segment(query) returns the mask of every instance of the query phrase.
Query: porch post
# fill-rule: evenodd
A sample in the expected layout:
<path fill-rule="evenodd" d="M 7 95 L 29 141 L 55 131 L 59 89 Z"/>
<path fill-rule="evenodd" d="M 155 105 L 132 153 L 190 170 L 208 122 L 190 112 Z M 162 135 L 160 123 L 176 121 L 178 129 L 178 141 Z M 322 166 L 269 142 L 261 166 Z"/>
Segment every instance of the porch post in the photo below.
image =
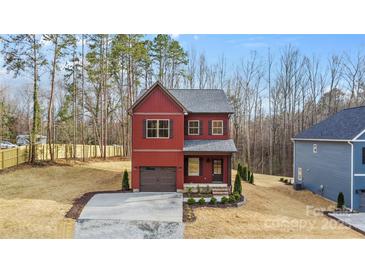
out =
<path fill-rule="evenodd" d="M 231 186 L 231 174 L 232 158 L 230 154 L 228 157 L 227 155 L 227 160 L 228 170 L 227 175 L 228 173 L 227 184 L 229 186 Z"/>

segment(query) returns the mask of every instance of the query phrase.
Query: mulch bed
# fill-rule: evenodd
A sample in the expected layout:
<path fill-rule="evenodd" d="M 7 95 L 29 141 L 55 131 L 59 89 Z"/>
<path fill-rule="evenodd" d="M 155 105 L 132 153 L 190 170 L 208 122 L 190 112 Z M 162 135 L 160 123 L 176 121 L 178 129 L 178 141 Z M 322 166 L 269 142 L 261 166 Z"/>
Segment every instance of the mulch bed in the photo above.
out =
<path fill-rule="evenodd" d="M 206 203 L 203 205 L 201 205 L 197 203 L 192 205 L 188 205 L 187 202 L 184 202 L 184 207 L 185 205 L 192 208 L 208 207 L 215 208 L 227 208 L 238 207 L 242 206 L 245 202 L 246 199 L 242 196 L 239 201 L 237 201 L 234 203 L 228 203 L 224 204 L 218 203 L 214 205 L 212 204 Z"/>
<path fill-rule="evenodd" d="M 84 207 L 88 202 L 95 194 L 112 193 L 119 193 L 132 192 L 130 191 L 126 191 L 117 190 L 113 191 L 105 191 L 89 192 L 84 194 L 80 197 L 74 200 L 73 205 L 70 209 L 65 215 L 66 218 L 77 219 L 80 215 Z"/>

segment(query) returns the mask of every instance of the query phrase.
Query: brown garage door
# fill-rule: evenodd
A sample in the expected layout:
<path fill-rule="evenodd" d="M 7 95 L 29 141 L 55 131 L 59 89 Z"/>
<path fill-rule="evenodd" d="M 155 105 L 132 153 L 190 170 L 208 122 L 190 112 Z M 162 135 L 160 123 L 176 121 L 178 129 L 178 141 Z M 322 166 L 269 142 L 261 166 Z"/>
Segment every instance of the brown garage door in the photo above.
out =
<path fill-rule="evenodd" d="M 140 191 L 147 192 L 176 192 L 176 168 L 170 167 L 140 167 Z"/>

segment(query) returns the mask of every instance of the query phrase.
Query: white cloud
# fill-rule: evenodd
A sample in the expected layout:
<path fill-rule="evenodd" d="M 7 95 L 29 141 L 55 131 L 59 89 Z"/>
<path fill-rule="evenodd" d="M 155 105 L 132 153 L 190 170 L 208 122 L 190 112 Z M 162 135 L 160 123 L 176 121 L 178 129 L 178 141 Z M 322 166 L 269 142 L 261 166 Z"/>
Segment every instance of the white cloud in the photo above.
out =
<path fill-rule="evenodd" d="M 176 39 L 178 39 L 180 35 L 181 34 L 171 34 L 171 38 Z"/>
<path fill-rule="evenodd" d="M 198 40 L 199 38 L 199 36 L 197 35 L 195 35 L 193 36 L 194 40 Z"/>

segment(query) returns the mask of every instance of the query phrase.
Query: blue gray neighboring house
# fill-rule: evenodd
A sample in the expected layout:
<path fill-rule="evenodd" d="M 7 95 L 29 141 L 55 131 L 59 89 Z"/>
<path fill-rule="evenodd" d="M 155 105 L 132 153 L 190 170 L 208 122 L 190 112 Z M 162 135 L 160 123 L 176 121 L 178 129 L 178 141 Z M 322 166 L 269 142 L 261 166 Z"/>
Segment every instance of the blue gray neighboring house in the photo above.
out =
<path fill-rule="evenodd" d="M 343 192 L 345 199 L 345 206 L 353 210 L 360 211 L 365 211 L 365 106 L 345 109 L 324 120 L 308 129 L 298 134 L 292 139 L 294 143 L 294 155 L 293 175 L 296 183 L 302 183 L 305 188 L 310 190 L 331 200 L 337 201 L 338 192 Z"/>

